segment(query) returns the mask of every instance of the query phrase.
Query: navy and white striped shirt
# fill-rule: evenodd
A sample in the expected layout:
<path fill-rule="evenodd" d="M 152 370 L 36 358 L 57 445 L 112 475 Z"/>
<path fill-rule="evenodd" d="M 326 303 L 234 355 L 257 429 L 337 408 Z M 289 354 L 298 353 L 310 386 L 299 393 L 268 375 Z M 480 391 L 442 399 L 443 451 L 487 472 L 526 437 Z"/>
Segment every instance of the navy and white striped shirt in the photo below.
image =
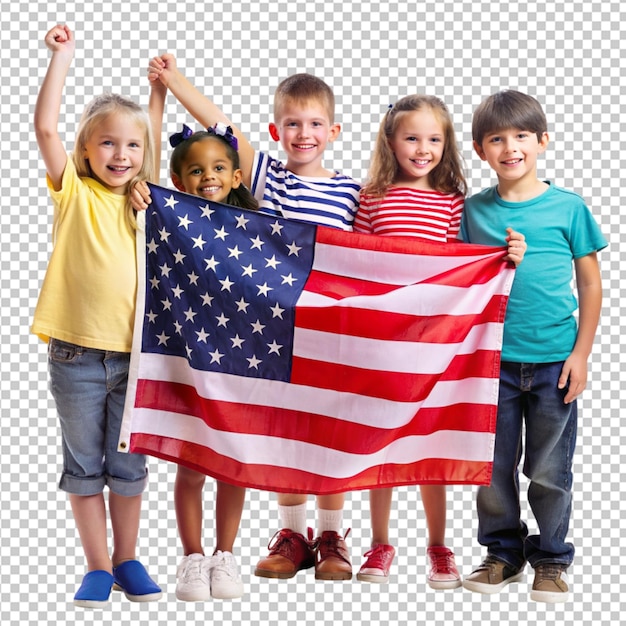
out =
<path fill-rule="evenodd" d="M 262 152 L 257 152 L 254 159 L 251 191 L 259 202 L 259 209 L 268 214 L 336 228 L 351 232 L 353 223 L 358 207 L 360 184 L 350 177 L 338 173 L 333 177 L 304 177 L 298 176 L 286 169 L 283 163 Z"/>

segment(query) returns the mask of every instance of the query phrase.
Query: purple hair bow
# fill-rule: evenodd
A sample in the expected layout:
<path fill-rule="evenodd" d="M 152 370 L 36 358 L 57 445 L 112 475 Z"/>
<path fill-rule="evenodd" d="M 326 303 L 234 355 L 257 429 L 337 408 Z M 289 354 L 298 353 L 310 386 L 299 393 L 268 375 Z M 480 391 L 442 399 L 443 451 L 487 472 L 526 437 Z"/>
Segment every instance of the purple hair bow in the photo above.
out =
<path fill-rule="evenodd" d="M 234 150 L 238 151 L 238 141 L 233 132 L 232 127 L 222 123 L 217 122 L 213 127 L 207 129 L 207 133 L 208 132 L 217 136 L 223 137 L 231 146 Z"/>
<path fill-rule="evenodd" d="M 169 142 L 172 147 L 176 147 L 178 145 L 182 142 L 188 139 L 193 135 L 193 130 L 183 123 L 182 131 L 174 134 L 169 137 Z"/>

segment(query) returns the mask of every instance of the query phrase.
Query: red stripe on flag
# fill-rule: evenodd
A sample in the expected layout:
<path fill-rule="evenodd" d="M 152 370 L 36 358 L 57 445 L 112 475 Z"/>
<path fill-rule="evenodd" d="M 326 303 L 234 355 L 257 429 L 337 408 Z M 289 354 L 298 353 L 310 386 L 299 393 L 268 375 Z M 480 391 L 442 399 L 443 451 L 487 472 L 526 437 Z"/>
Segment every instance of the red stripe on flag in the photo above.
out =
<path fill-rule="evenodd" d="M 394 291 L 398 289 L 398 285 L 389 285 L 384 283 L 334 275 L 324 272 L 312 270 L 307 280 L 305 288 L 307 291 L 338 300 L 354 296 L 372 296 L 383 295 Z"/>
<path fill-rule="evenodd" d="M 495 420 L 495 408 L 490 404 L 455 404 L 446 407 L 424 408 L 406 425 L 389 429 L 385 429 L 385 419 L 381 416 L 381 423 L 375 427 L 316 414 L 273 407 L 249 405 L 202 398 L 192 386 L 175 383 L 146 380 L 140 380 L 137 388 L 136 408 L 150 409 L 156 413 L 193 416 L 214 430 L 232 433 L 263 435 L 270 434 L 279 439 L 300 441 L 355 454 L 371 454 L 404 437 L 428 435 L 439 430 L 451 430 L 471 432 L 492 432 Z M 214 475 L 214 470 L 209 463 L 202 462 L 204 474 Z M 159 451 L 157 446 L 150 454 L 155 454 Z"/>
<path fill-rule="evenodd" d="M 355 296 L 374 296 L 383 295 L 407 287 L 403 285 L 396 285 L 370 280 L 335 275 L 313 269 L 308 277 L 305 288 L 307 291 L 338 300 Z M 467 288 L 473 285 L 487 283 L 498 272 L 493 270 L 502 264 L 501 257 L 497 256 L 473 261 L 464 266 L 459 266 L 434 276 L 421 280 L 419 284 L 444 285 L 462 288 Z M 505 253 L 504 248 L 501 253 Z"/>
<path fill-rule="evenodd" d="M 368 337 L 373 339 L 430 343 L 458 343 L 464 340 L 473 325 L 491 322 L 501 322 L 504 316 L 505 302 L 502 296 L 494 295 L 484 310 L 476 314 L 419 316 L 414 315 L 369 309 L 336 306 L 322 309 L 318 307 L 300 306 L 296 309 L 296 327 L 343 335 Z"/>
<path fill-rule="evenodd" d="M 417 245 L 419 247 L 420 255 L 438 257 L 470 257 L 488 255 L 492 253 L 504 252 L 505 248 L 463 243 L 443 243 L 423 241 L 416 241 L 415 237 L 406 236 L 382 237 L 363 234 L 355 232 L 346 237 L 346 233 L 337 229 L 320 226 L 317 227 L 316 242 L 320 244 L 326 244 L 361 250 L 388 252 L 407 255 L 407 262 L 411 262 L 415 257 Z"/>
<path fill-rule="evenodd" d="M 409 465 L 387 464 L 373 467 L 347 479 L 336 479 L 289 468 L 277 467 L 273 465 L 242 464 L 205 447 L 181 440 L 134 433 L 131 438 L 131 446 L 134 452 L 153 455 L 166 460 L 178 463 L 181 458 L 185 460 L 185 465 L 202 473 L 205 467 L 211 467 L 210 474 L 217 479 L 240 486 L 281 492 L 313 494 L 319 493 L 330 494 L 354 490 L 368 489 L 373 485 L 400 485 L 453 483 L 458 484 L 489 484 L 491 477 L 491 463 L 440 459 L 428 459 Z M 290 487 L 276 486 L 276 472 L 281 473 L 281 483 Z"/>
<path fill-rule="evenodd" d="M 494 363 L 495 352 L 482 350 L 470 355 L 456 355 L 443 373 L 428 374 L 393 372 L 387 372 L 375 369 L 375 363 L 369 368 L 317 361 L 293 356 L 291 383 L 322 389 L 327 389 L 402 402 L 416 402 L 424 400 L 430 394 L 436 383 L 442 380 L 460 380 L 464 378 L 493 378 L 495 372 Z"/>

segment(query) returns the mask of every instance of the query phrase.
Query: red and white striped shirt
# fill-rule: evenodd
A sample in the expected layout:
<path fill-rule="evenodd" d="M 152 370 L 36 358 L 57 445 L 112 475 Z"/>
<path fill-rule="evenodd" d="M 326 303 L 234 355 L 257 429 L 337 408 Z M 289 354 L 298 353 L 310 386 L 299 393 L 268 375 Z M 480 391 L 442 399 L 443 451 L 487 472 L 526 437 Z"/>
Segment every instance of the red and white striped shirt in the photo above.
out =
<path fill-rule="evenodd" d="M 432 190 L 421 190 L 403 187 L 391 187 L 383 198 L 361 194 L 358 211 L 354 223 L 354 231 L 373 234 L 397 236 L 412 236 L 427 240 L 441 242 L 453 242 L 457 240 L 464 203 L 464 196 L 459 193 L 444 193 Z"/>

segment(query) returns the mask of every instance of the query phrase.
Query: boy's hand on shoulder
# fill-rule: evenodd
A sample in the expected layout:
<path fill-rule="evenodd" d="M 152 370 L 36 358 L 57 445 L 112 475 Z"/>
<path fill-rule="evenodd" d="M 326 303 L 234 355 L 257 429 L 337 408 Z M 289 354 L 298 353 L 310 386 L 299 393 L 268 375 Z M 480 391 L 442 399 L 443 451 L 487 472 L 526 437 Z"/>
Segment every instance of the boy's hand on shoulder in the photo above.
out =
<path fill-rule="evenodd" d="M 151 194 L 148 186 L 145 181 L 138 181 L 130 191 L 130 201 L 132 208 L 136 211 L 141 211 L 146 210 L 151 201 Z"/>
<path fill-rule="evenodd" d="M 587 359 L 572 352 L 564 363 L 558 383 L 558 389 L 565 389 L 567 386 L 567 392 L 564 398 L 564 403 L 568 404 L 572 402 L 582 393 L 586 386 L 587 380 Z"/>
<path fill-rule="evenodd" d="M 524 235 L 516 231 L 509 227 L 506 229 L 507 235 L 505 239 L 508 246 L 508 253 L 505 259 L 513 262 L 517 266 L 522 262 L 527 246 Z"/>
<path fill-rule="evenodd" d="M 75 41 L 73 33 L 67 25 L 56 25 L 47 32 L 44 39 L 46 45 L 48 49 L 55 53 L 61 52 L 73 56 L 75 48 Z"/>

